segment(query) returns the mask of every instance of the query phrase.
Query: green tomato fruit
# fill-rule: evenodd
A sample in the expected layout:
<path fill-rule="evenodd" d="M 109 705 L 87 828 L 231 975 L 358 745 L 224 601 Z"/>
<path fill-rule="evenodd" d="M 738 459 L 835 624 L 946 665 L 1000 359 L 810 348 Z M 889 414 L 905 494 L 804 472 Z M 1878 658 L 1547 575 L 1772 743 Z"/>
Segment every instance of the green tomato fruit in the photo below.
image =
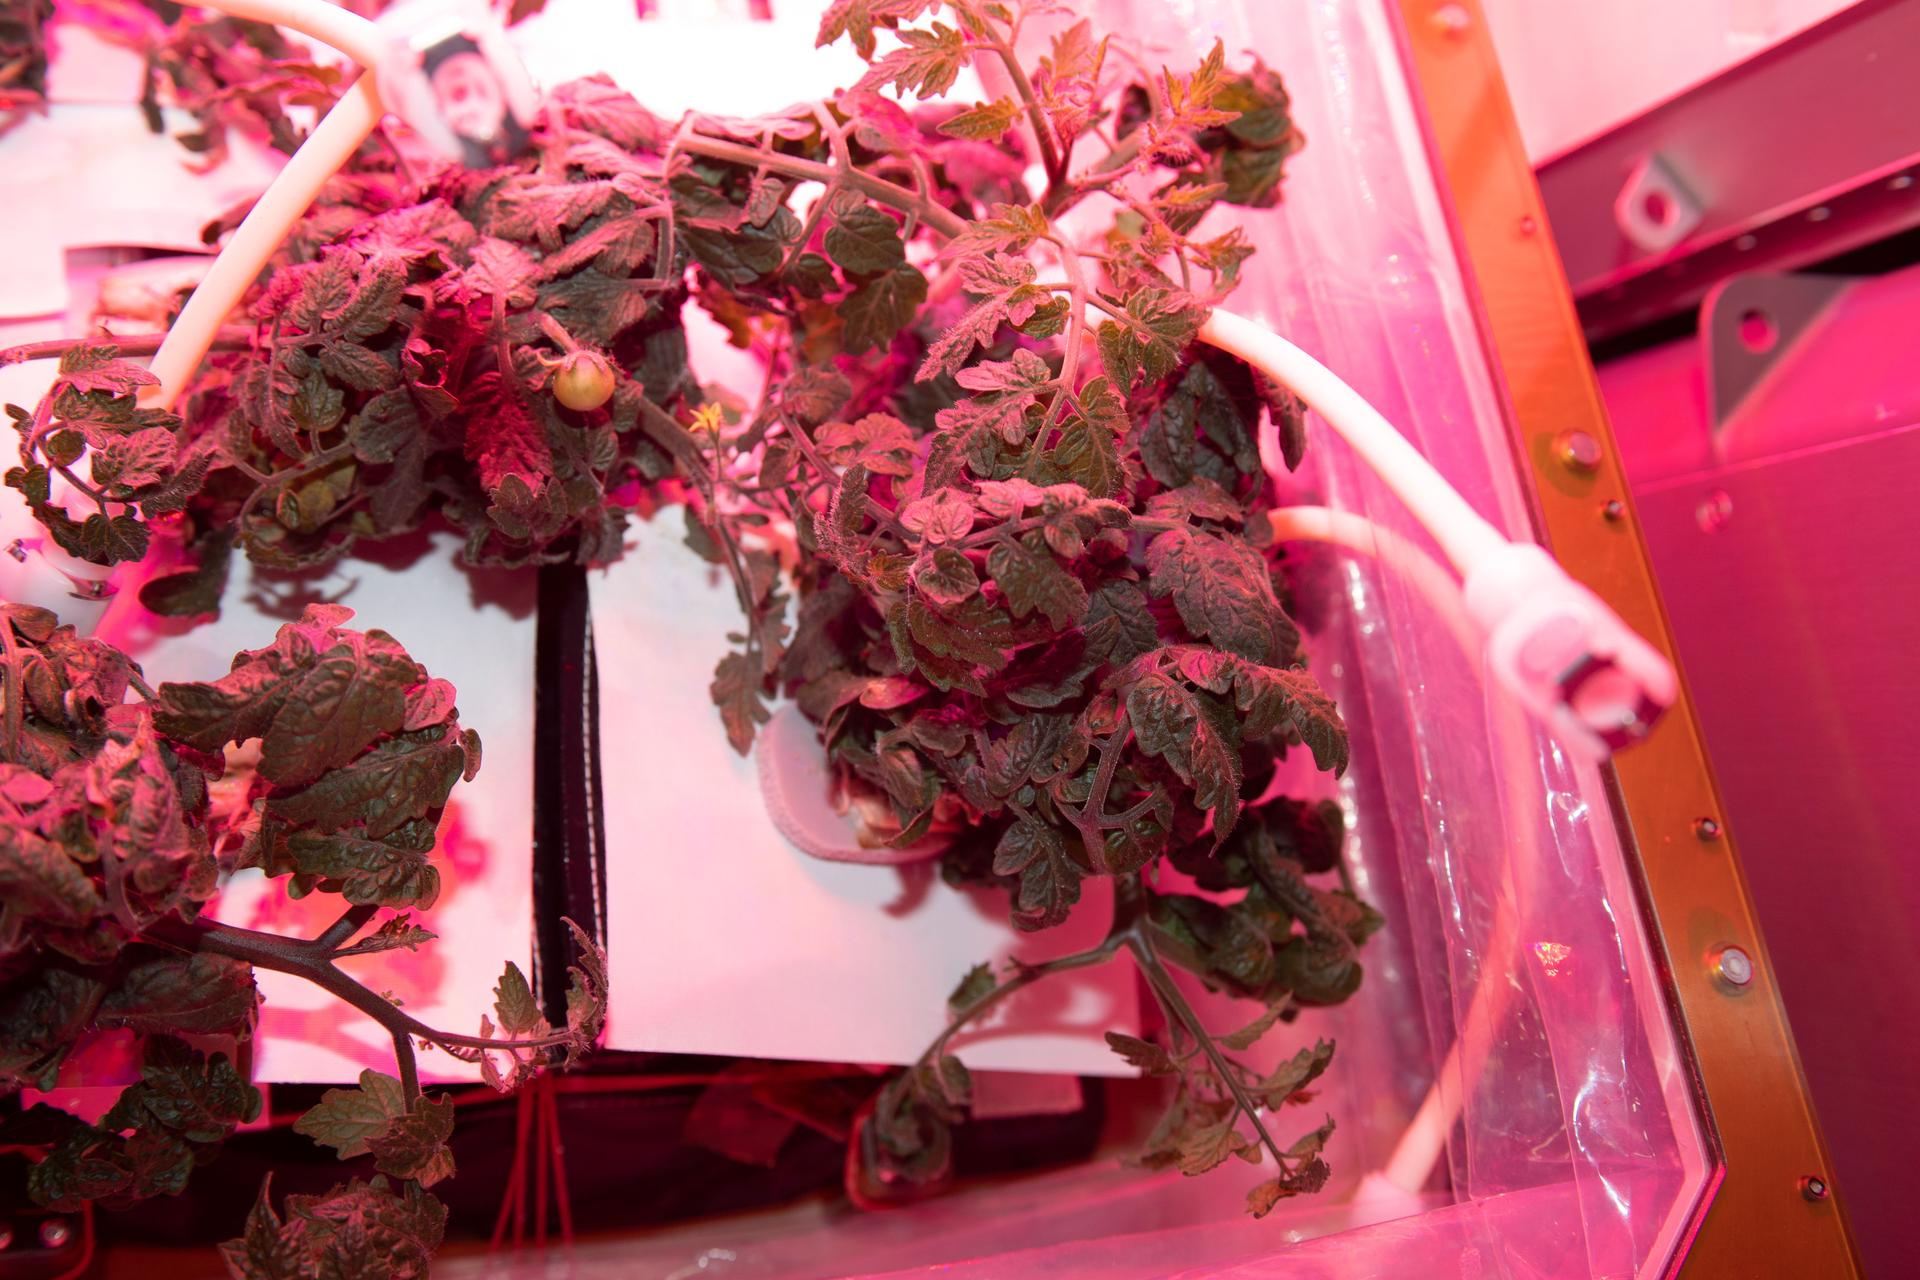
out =
<path fill-rule="evenodd" d="M 575 411 L 588 411 L 601 407 L 611 398 L 615 389 L 615 376 L 609 361 L 598 353 L 579 351 L 567 355 L 555 372 L 552 381 L 552 393 L 562 406 Z"/>

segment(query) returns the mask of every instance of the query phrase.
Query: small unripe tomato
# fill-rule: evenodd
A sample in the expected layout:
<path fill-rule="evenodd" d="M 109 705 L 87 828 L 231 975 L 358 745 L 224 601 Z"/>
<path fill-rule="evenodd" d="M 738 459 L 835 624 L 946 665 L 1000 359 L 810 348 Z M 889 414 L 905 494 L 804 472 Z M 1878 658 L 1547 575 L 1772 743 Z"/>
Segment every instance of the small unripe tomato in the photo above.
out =
<path fill-rule="evenodd" d="M 552 389 L 554 397 L 566 408 L 577 411 L 587 411 L 599 408 L 611 398 L 615 389 L 615 377 L 612 367 L 606 358 L 595 352 L 575 351 L 564 357 L 553 374 Z"/>

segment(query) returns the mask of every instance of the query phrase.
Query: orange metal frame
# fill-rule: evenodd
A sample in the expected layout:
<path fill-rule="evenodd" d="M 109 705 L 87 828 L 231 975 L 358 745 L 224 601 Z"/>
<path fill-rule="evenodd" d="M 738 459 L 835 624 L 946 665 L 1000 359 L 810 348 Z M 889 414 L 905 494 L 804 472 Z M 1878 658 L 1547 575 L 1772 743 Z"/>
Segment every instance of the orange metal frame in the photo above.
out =
<path fill-rule="evenodd" d="M 1722 1166 L 1678 1274 L 1684 1277 L 1854 1277 L 1862 1274 L 1731 834 L 1725 825 L 1700 730 L 1683 686 L 1682 697 L 1647 740 L 1616 758 L 1616 799 L 1708 1118 Z M 1513 116 L 1479 0 L 1398 0 L 1412 73 L 1470 277 L 1478 282 L 1480 319 L 1505 392 L 1515 440 L 1531 472 L 1542 531 L 1563 565 L 1610 603 L 1629 624 L 1673 657 L 1672 641 L 1560 261 Z M 1738 946 L 1754 959 L 1753 979 L 1738 987 L 1717 976 L 1713 957 L 1726 946 Z M 1602 446 L 1598 467 L 1569 465 L 1565 442 L 1581 432 Z"/>

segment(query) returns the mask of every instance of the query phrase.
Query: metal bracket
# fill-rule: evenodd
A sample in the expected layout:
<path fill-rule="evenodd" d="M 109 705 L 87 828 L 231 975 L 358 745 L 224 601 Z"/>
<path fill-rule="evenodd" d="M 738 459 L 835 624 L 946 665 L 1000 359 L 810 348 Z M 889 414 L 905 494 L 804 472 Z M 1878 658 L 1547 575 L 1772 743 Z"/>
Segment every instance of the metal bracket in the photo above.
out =
<path fill-rule="evenodd" d="M 1747 397 L 1788 355 L 1855 281 L 1853 276 L 1760 272 L 1732 276 L 1714 287 L 1703 300 L 1700 329 L 1709 392 L 1711 424 L 1716 437 L 1731 422 Z"/>

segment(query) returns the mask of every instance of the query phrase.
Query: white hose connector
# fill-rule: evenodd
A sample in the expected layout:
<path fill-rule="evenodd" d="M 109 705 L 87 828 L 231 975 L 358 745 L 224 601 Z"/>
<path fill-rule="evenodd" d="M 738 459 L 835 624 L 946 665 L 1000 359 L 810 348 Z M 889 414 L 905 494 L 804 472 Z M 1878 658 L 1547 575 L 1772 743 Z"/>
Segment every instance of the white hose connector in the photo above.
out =
<path fill-rule="evenodd" d="M 1677 676 L 1671 664 L 1590 590 L 1570 578 L 1542 547 L 1531 544 L 1510 544 L 1469 571 L 1464 584 L 1466 610 L 1486 636 L 1485 665 L 1497 680 L 1569 745 L 1594 760 L 1642 738 L 1678 694 Z"/>
<path fill-rule="evenodd" d="M 1437 470 L 1367 401 L 1315 359 L 1264 327 L 1228 312 L 1215 310 L 1199 331 L 1199 338 L 1242 359 L 1294 392 L 1374 470 L 1432 536 L 1464 580 L 1469 615 L 1484 637 L 1486 669 L 1512 696 L 1550 726 L 1567 746 L 1592 761 L 1643 737 L 1677 695 L 1678 681 L 1672 665 L 1591 591 L 1576 582 L 1538 545 L 1512 543 L 1474 510 Z"/>

